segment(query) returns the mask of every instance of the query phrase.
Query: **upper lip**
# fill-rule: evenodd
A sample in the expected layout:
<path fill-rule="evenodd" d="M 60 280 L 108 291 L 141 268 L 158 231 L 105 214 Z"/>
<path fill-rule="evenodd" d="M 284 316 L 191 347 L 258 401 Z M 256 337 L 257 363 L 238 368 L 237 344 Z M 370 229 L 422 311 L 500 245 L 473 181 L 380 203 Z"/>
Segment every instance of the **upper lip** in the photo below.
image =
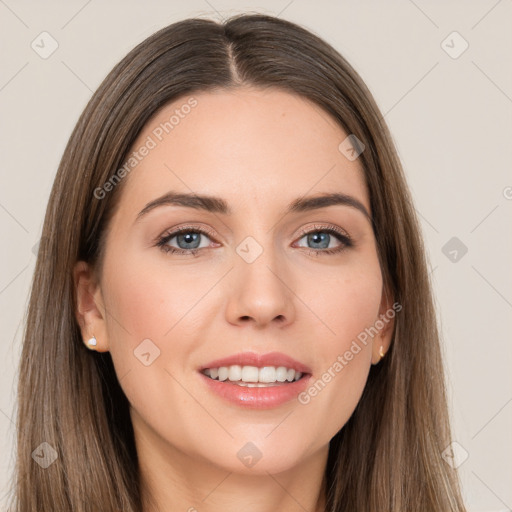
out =
<path fill-rule="evenodd" d="M 291 368 L 304 374 L 311 374 L 312 370 L 306 365 L 285 354 L 278 352 L 272 352 L 264 354 L 258 354 L 254 352 L 245 352 L 212 361 L 200 367 L 199 372 L 207 368 L 218 368 L 223 366 L 225 367 L 233 365 L 262 367 L 269 366 Z"/>

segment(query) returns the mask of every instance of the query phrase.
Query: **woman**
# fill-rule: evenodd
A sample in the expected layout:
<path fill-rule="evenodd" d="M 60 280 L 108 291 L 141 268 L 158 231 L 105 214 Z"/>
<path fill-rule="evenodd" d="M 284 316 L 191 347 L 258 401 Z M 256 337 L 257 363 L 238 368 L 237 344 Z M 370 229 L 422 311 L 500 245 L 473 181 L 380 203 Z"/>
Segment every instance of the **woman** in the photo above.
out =
<path fill-rule="evenodd" d="M 65 150 L 49 200 L 33 283 L 20 368 L 17 461 L 13 506 L 14 511 L 155 511 L 159 510 L 344 511 L 464 511 L 457 474 L 441 457 L 451 441 L 438 332 L 419 225 L 391 136 L 368 89 L 346 60 L 319 37 L 290 22 L 260 14 L 235 16 L 223 24 L 201 19 L 185 20 L 162 29 L 135 48 L 108 75 L 83 112 Z"/>

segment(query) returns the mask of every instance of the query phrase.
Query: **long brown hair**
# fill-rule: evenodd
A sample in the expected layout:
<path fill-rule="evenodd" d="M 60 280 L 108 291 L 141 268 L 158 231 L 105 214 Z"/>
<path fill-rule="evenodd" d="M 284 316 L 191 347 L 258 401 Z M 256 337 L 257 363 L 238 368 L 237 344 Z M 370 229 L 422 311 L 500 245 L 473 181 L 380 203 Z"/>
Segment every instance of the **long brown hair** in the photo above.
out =
<path fill-rule="evenodd" d="M 402 308 L 396 317 L 391 347 L 381 363 L 372 367 L 362 397 L 350 419 L 331 441 L 326 470 L 327 493 L 326 512 L 464 512 L 457 472 L 444 461 L 441 454 L 451 441 L 442 355 L 427 264 L 419 225 L 402 169 L 388 129 L 369 90 L 350 64 L 332 47 L 311 32 L 291 22 L 261 14 L 234 16 L 222 24 L 208 19 L 187 19 L 163 28 L 134 48 L 109 74 L 87 104 L 65 148 L 48 203 L 31 292 L 19 370 L 17 430 L 17 455 L 12 508 L 13 512 L 72 511 L 142 511 L 137 456 L 127 400 L 119 384 L 110 354 L 87 351 L 75 315 L 76 302 L 72 268 L 80 259 L 100 266 L 106 231 L 123 187 L 122 182 L 99 201 L 95 192 L 121 168 L 140 130 L 163 105 L 196 92 L 247 85 L 265 88 L 272 86 L 308 99 L 330 114 L 348 134 L 353 134 L 367 146 L 360 156 L 374 219 L 374 230 L 385 287 Z M 56 460 L 45 468 L 35 462 L 38 454 L 56 454 Z"/>

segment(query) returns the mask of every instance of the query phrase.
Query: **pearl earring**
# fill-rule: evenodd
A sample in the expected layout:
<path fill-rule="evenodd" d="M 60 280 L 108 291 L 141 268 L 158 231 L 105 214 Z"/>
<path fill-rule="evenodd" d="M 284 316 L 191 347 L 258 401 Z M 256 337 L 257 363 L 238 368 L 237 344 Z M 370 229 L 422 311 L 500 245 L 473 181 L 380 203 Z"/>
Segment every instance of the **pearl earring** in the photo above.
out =
<path fill-rule="evenodd" d="M 381 344 L 380 348 L 379 353 L 381 360 L 384 356 L 383 347 Z"/>
<path fill-rule="evenodd" d="M 88 340 L 87 344 L 88 346 L 91 349 L 97 345 L 97 341 L 94 335 Z"/>

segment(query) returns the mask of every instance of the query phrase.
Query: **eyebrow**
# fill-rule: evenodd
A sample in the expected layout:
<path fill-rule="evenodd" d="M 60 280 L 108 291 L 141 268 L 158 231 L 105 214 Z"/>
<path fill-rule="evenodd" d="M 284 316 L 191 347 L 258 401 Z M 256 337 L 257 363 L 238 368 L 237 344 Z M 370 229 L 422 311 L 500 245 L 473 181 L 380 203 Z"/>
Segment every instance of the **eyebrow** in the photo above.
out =
<path fill-rule="evenodd" d="M 214 196 L 185 193 L 168 192 L 160 197 L 146 204 L 137 216 L 136 222 L 149 212 L 154 209 L 160 206 L 180 206 L 229 216 L 233 213 L 228 204 L 224 199 Z M 297 198 L 288 205 L 285 214 L 292 213 L 297 213 L 319 209 L 335 205 L 349 206 L 359 211 L 372 223 L 372 219 L 366 208 L 359 200 L 352 196 L 341 193 L 326 193 L 315 196 Z"/>

